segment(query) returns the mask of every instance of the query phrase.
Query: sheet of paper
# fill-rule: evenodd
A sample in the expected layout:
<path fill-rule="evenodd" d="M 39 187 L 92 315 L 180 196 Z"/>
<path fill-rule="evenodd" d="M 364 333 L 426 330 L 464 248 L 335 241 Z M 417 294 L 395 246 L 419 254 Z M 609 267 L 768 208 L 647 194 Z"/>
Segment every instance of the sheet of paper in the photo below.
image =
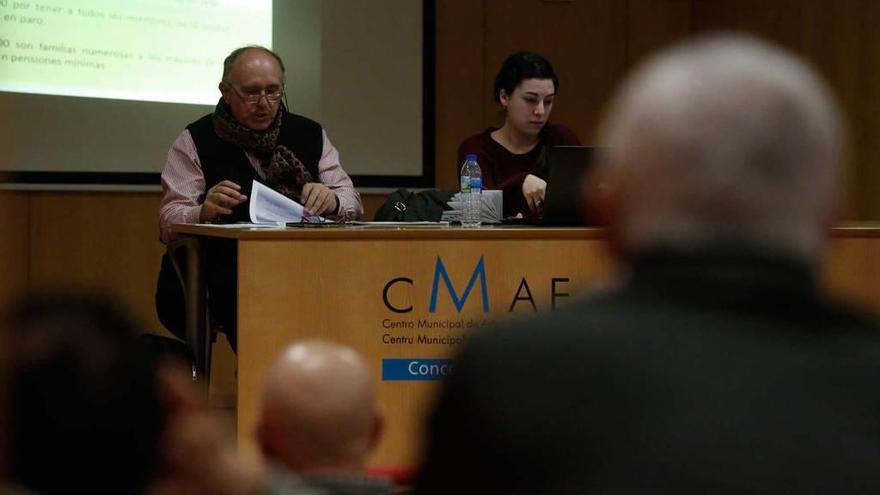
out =
<path fill-rule="evenodd" d="M 275 228 L 284 227 L 284 225 L 272 224 L 263 223 L 263 224 L 250 223 L 246 223 L 242 222 L 243 223 L 220 224 L 202 223 L 196 225 L 218 228 L 236 229 L 237 228 L 243 229 L 250 228 Z"/>
<path fill-rule="evenodd" d="M 252 182 L 249 210 L 251 222 L 259 224 L 277 224 L 277 222 L 301 222 L 304 215 L 304 209 L 301 204 L 256 181 Z M 307 220 L 316 223 L 324 222 L 324 219 L 318 216 L 307 216 Z"/>
<path fill-rule="evenodd" d="M 348 223 L 348 225 L 371 227 L 391 227 L 395 226 L 406 227 L 447 227 L 450 223 L 447 221 L 416 221 L 412 222 L 396 221 L 353 221 Z"/>

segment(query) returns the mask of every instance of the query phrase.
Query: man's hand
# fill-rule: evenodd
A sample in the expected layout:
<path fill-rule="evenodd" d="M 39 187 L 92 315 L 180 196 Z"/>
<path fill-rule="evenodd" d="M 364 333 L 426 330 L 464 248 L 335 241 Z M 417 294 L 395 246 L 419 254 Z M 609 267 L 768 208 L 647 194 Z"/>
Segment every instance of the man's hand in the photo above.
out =
<path fill-rule="evenodd" d="M 315 215 L 334 214 L 337 206 L 337 199 L 335 193 L 328 187 L 320 183 L 307 183 L 303 186 L 301 198 L 304 208 L 307 213 Z"/>
<path fill-rule="evenodd" d="M 246 201 L 247 197 L 239 192 L 241 188 L 238 184 L 228 180 L 223 180 L 209 189 L 206 195 L 200 211 L 199 220 L 202 223 L 212 221 L 222 215 L 228 215 L 232 213 L 232 208 Z"/>
<path fill-rule="evenodd" d="M 524 196 L 531 212 L 540 212 L 542 208 L 547 184 L 544 180 L 534 175 L 528 174 L 524 180 L 522 188 Z"/>

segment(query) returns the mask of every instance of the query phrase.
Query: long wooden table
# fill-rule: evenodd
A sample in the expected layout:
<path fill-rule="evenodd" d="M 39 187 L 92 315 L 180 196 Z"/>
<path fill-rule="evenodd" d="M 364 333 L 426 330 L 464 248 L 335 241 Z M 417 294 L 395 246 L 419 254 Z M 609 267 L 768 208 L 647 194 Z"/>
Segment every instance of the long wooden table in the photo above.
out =
<path fill-rule="evenodd" d="M 605 246 L 602 230 L 578 228 L 409 228 L 338 227 L 258 229 L 179 225 L 174 230 L 187 236 L 225 238 L 238 244 L 238 363 L 237 426 L 240 446 L 250 447 L 257 414 L 262 378 L 268 365 L 288 343 L 305 338 L 323 338 L 348 344 L 363 353 L 374 368 L 375 380 L 388 417 L 385 435 L 371 462 L 375 465 L 406 465 L 417 461 L 424 417 L 456 347 L 467 332 L 503 318 L 518 317 L 563 306 L 569 300 L 612 281 L 617 269 Z M 873 228 L 836 228 L 827 270 L 827 287 L 839 296 L 880 309 L 880 230 Z"/>

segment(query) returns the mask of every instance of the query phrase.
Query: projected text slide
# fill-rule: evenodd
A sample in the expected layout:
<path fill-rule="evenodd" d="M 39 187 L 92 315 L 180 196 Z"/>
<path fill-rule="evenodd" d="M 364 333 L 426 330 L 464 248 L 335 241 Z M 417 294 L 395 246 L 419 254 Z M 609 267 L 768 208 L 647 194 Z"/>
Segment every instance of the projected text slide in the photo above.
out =
<path fill-rule="evenodd" d="M 216 87 L 220 79 L 223 59 L 234 47 L 250 44 L 272 45 L 272 0 L 48 0 L 44 1 L 0 0 L 0 91 L 179 103 L 214 104 L 219 96 Z"/>

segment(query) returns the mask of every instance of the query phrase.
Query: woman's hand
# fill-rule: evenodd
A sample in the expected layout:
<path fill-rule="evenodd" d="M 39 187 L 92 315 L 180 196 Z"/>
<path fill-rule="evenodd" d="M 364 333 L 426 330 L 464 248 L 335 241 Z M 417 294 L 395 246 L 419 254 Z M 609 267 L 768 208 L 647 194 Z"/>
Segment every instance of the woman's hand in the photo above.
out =
<path fill-rule="evenodd" d="M 530 174 L 526 176 L 523 182 L 522 191 L 530 210 L 537 213 L 542 210 L 547 183 L 542 179 L 534 175 Z"/>

